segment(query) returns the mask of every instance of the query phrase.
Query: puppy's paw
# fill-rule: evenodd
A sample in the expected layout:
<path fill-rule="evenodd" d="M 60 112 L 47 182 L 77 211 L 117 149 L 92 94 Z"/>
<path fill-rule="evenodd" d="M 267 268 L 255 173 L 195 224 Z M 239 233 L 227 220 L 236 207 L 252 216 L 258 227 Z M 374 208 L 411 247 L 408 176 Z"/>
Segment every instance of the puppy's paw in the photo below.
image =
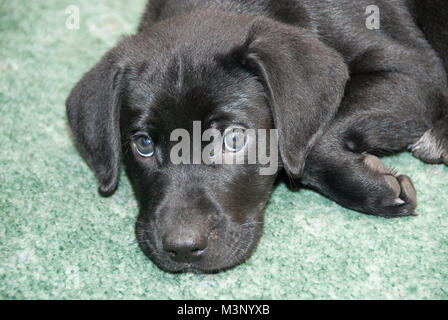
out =
<path fill-rule="evenodd" d="M 374 198 L 369 210 L 371 214 L 388 218 L 402 217 L 407 216 L 417 216 L 415 210 L 417 206 L 417 197 L 415 188 L 409 176 L 397 174 L 394 170 L 387 168 L 379 158 L 371 155 L 365 155 L 364 163 L 379 180 L 378 193 L 372 198 Z"/>
<path fill-rule="evenodd" d="M 427 163 L 432 164 L 439 164 L 443 163 L 448 166 L 448 138 L 441 132 L 436 131 L 438 130 L 431 129 L 426 132 L 416 143 L 410 146 L 410 150 L 415 157 Z"/>

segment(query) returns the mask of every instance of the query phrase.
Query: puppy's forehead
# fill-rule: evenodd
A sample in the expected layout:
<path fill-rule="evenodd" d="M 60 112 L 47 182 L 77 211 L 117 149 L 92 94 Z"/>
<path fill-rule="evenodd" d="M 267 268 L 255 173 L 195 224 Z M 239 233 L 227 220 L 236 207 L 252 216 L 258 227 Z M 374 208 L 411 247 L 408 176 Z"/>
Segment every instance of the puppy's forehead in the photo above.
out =
<path fill-rule="evenodd" d="M 207 15 L 179 17 L 158 23 L 131 40 L 131 54 L 133 58 L 128 69 L 128 107 L 134 109 L 138 115 L 140 125 L 150 122 L 159 128 L 169 131 L 180 128 L 190 129 L 193 121 L 200 121 L 205 124 L 212 119 L 219 118 L 229 122 L 244 123 L 251 127 L 264 128 L 270 126 L 271 114 L 266 108 L 265 92 L 263 87 L 254 76 L 242 68 L 237 62 L 227 59 L 235 48 L 245 43 L 247 35 L 247 21 L 239 21 L 240 18 L 212 14 Z"/>
<path fill-rule="evenodd" d="M 217 58 L 209 55 L 199 57 L 193 48 L 184 52 L 174 54 L 163 64 L 159 64 L 154 67 L 151 62 L 145 61 L 136 66 L 137 71 L 134 75 L 128 89 L 128 105 L 137 112 L 140 120 L 139 126 L 149 122 L 155 126 L 164 130 L 170 131 L 181 128 L 190 130 L 194 121 L 200 121 L 204 124 L 208 124 L 212 121 L 217 120 L 252 125 L 254 114 L 259 114 L 260 105 L 264 103 L 265 99 L 262 87 L 255 78 L 245 71 L 236 67 L 227 68 L 222 65 Z"/>

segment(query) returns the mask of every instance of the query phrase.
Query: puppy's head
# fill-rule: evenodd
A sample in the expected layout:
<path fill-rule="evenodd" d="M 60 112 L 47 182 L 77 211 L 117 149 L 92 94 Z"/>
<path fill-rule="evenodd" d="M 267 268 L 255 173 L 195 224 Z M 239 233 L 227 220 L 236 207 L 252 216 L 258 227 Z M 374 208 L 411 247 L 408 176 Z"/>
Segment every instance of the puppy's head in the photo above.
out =
<path fill-rule="evenodd" d="M 200 14 L 173 18 L 148 27 L 138 35 L 126 38 L 107 54 L 74 88 L 67 101 L 68 119 L 81 152 L 98 177 L 100 193 L 111 195 L 118 184 L 121 159 L 124 163 L 140 205 L 140 212 L 136 226 L 136 234 L 142 251 L 162 269 L 172 272 L 194 271 L 213 272 L 229 268 L 242 262 L 250 256 L 261 236 L 264 212 L 275 178 L 275 174 L 260 174 L 265 165 L 257 156 L 255 162 L 229 165 L 194 160 L 194 145 L 205 130 L 212 129 L 221 134 L 208 138 L 213 148 L 202 154 L 214 159 L 217 151 L 224 159 L 240 154 L 247 160 L 249 150 L 270 150 L 274 137 L 269 129 L 277 129 L 278 148 L 268 153 L 272 160 L 278 150 L 281 165 L 292 177 L 299 178 L 303 170 L 305 158 L 316 140 L 332 119 L 340 102 L 347 77 L 347 71 L 341 57 L 305 31 L 280 24 L 266 18 L 254 18 L 206 11 Z M 175 130 L 183 130 L 193 146 L 181 150 L 182 156 L 194 164 L 172 161 L 178 143 L 172 139 Z M 267 139 L 258 139 L 260 129 L 267 130 Z M 206 143 L 199 141 L 199 150 L 205 151 Z M 255 129 L 256 135 L 246 135 L 247 129 Z"/>

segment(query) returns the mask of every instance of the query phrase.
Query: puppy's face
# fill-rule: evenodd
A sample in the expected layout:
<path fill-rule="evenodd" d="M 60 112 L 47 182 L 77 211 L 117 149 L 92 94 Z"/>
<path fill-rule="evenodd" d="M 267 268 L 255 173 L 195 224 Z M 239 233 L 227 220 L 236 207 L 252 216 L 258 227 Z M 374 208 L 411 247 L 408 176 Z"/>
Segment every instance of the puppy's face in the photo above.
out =
<path fill-rule="evenodd" d="M 244 137 L 236 149 L 229 142 L 234 136 L 234 129 L 272 129 L 274 125 L 263 87 L 252 75 L 237 66 L 224 66 L 218 57 L 192 62 L 189 57 L 197 55 L 196 51 L 189 52 L 184 50 L 181 56 L 175 55 L 169 57 L 169 63 L 159 68 L 141 66 L 139 75 L 128 86 L 123 95 L 121 111 L 121 134 L 124 160 L 128 174 L 140 203 L 140 213 L 136 226 L 136 235 L 141 248 L 162 269 L 173 272 L 190 270 L 208 272 L 224 269 L 236 265 L 248 257 L 255 247 L 262 233 L 263 213 L 276 175 L 261 175 L 259 164 L 246 165 L 192 164 L 173 164 L 171 153 L 176 143 L 169 138 L 175 130 L 184 129 L 193 142 L 194 133 L 193 123 L 200 124 L 201 134 L 208 129 L 218 130 L 222 138 L 211 142 L 221 145 L 219 149 L 223 158 L 248 151 L 258 141 L 252 137 Z M 218 156 L 211 152 L 205 156 Z"/>
<path fill-rule="evenodd" d="M 269 135 L 271 129 L 276 129 L 279 140 L 276 152 L 268 152 L 271 157 L 278 151 L 283 166 L 293 178 L 300 177 L 306 156 L 315 141 L 334 116 L 343 92 L 347 71 L 340 57 L 308 33 L 279 24 L 267 19 L 257 19 L 207 11 L 198 16 L 177 17 L 149 27 L 140 34 L 126 39 L 108 53 L 75 87 L 67 101 L 68 117 L 75 137 L 85 158 L 97 174 L 100 193 L 108 195 L 112 194 L 118 184 L 120 161 L 124 162 L 140 206 L 140 212 L 136 225 L 136 235 L 143 252 L 162 269 L 172 272 L 216 272 L 239 264 L 251 255 L 262 233 L 263 216 L 276 174 L 260 174 L 264 166 L 257 160 L 248 164 L 248 150 L 269 149 L 274 137 Z M 176 130 L 183 130 L 191 140 L 187 160 L 194 159 L 194 138 L 210 128 L 221 134 L 207 143 L 200 142 L 200 151 L 210 144 L 218 147 L 203 153 L 199 163 L 191 164 L 173 162 L 173 151 L 177 143 L 171 138 Z M 242 154 L 244 164 L 223 164 L 204 162 L 204 158 L 219 156 L 225 159 Z M 267 141 L 245 134 L 247 129 L 267 130 Z"/>

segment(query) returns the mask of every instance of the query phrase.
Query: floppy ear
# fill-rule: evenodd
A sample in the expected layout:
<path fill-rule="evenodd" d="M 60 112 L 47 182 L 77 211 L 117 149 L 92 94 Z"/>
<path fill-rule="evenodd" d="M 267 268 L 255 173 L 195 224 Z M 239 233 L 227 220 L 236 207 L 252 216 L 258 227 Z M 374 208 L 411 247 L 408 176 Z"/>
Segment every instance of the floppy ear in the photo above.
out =
<path fill-rule="evenodd" d="M 87 73 L 83 77 L 72 90 L 66 102 L 68 120 L 77 143 L 85 159 L 95 172 L 98 179 L 100 193 L 106 196 L 111 195 L 117 187 L 119 178 L 121 145 L 119 124 L 120 96 L 123 85 L 123 73 L 117 62 L 117 57 L 112 50 L 91 70 Z"/>
<path fill-rule="evenodd" d="M 275 125 L 278 131 L 279 139 L 279 151 L 284 167 L 289 175 L 295 178 L 300 178 L 303 171 L 305 160 L 313 145 L 333 119 L 339 106 L 343 96 L 345 85 L 348 79 L 348 69 L 342 57 L 335 51 L 324 44 L 308 31 L 278 23 L 266 18 L 256 20 L 249 30 L 248 38 L 243 50 L 244 64 L 256 73 L 265 87 L 269 98 Z"/>

